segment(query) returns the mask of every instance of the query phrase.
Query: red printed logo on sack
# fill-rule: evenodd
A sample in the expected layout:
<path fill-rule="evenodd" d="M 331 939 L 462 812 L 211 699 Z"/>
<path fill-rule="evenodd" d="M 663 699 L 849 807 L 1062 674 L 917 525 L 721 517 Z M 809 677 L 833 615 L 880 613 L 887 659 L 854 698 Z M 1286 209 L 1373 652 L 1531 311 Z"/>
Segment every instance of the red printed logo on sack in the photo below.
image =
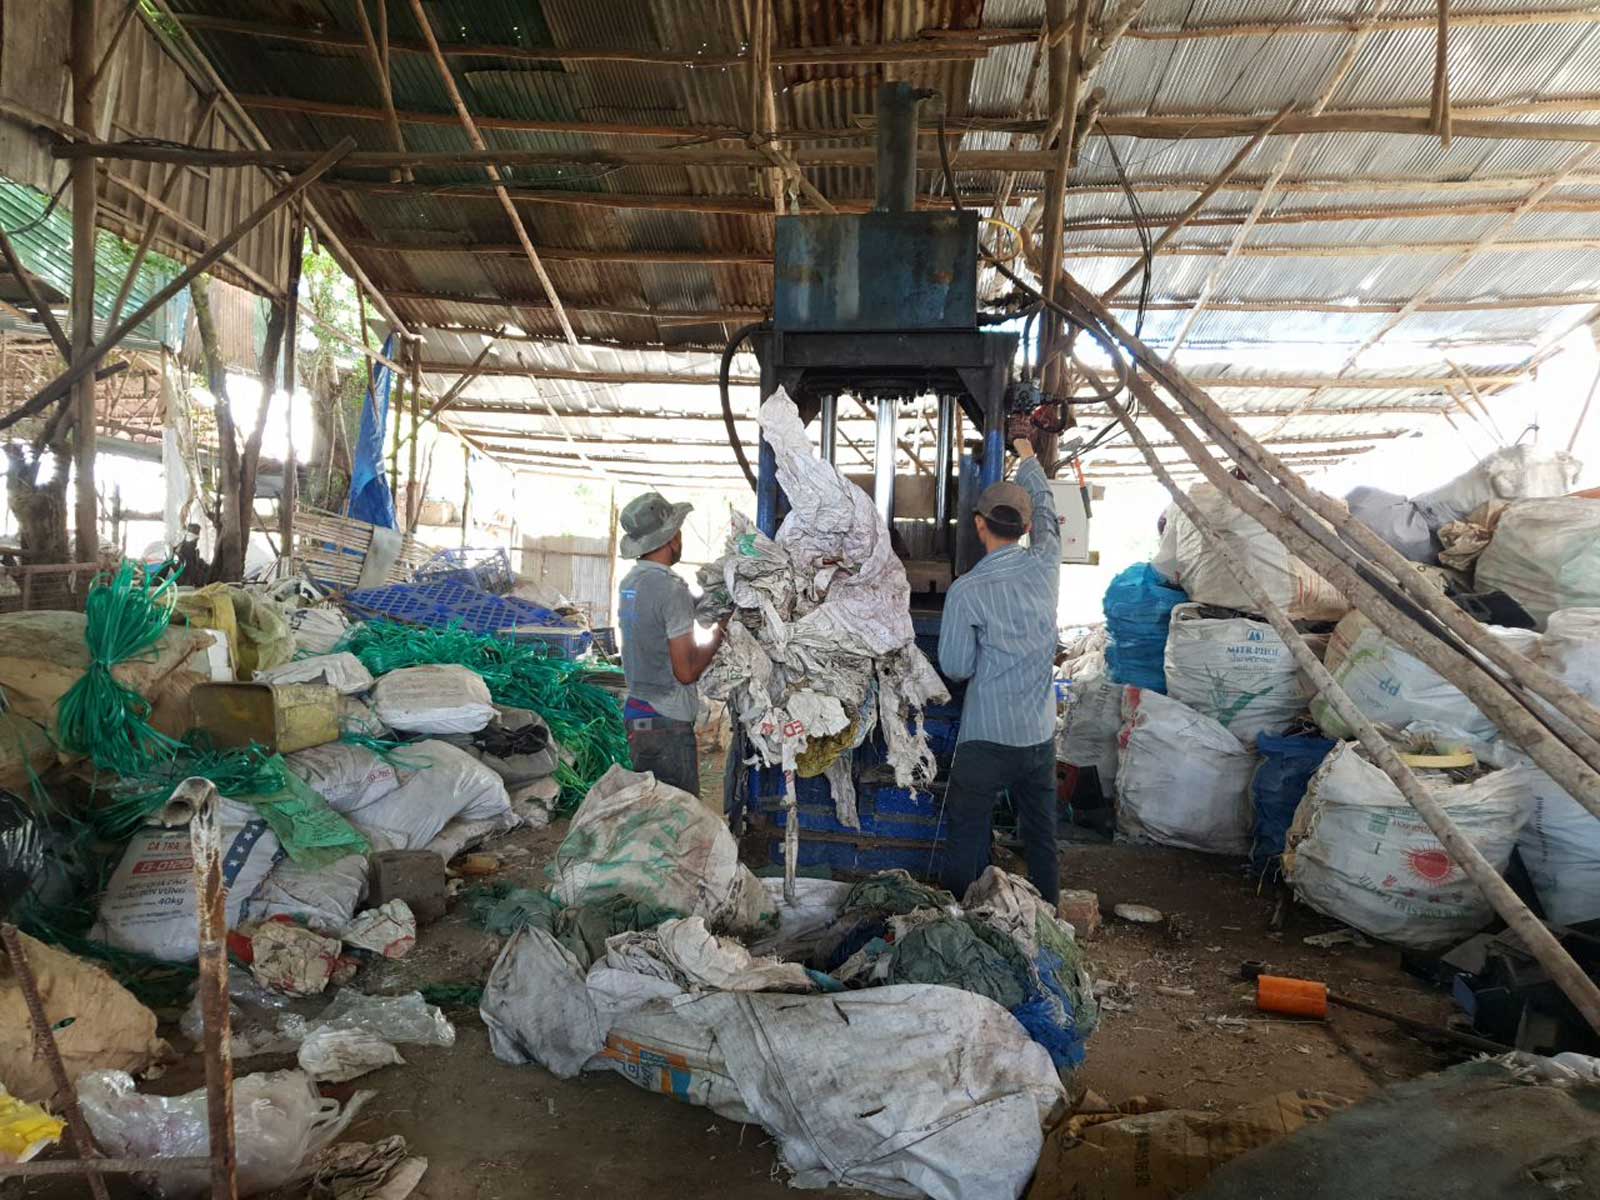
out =
<path fill-rule="evenodd" d="M 130 874 L 135 876 L 177 872 L 188 873 L 193 871 L 194 865 L 191 857 L 144 860 L 133 864 Z"/>
<path fill-rule="evenodd" d="M 1440 883 L 1449 878 L 1454 869 L 1454 864 L 1445 851 L 1441 849 L 1406 851 L 1407 866 L 1415 876 L 1429 883 Z"/>

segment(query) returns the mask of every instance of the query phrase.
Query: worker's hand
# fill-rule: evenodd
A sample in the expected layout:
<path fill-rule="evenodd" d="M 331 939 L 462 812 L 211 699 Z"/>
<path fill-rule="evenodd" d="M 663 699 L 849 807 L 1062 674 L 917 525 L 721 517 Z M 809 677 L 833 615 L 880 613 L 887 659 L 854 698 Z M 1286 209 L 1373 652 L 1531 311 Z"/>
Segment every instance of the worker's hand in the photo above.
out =
<path fill-rule="evenodd" d="M 1034 448 L 1030 440 L 1026 438 L 1020 437 L 1013 440 L 1013 447 L 1019 458 L 1028 459 L 1036 457 Z"/>

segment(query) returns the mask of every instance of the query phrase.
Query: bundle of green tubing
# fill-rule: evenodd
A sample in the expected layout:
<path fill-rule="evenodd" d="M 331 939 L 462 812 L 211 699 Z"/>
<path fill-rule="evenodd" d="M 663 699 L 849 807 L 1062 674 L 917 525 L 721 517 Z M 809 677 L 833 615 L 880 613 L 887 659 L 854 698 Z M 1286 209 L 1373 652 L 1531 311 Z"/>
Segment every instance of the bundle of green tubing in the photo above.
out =
<path fill-rule="evenodd" d="M 281 756 L 269 753 L 258 746 L 218 751 L 203 734 L 196 732 L 181 742 L 172 742 L 165 760 L 138 775 L 125 779 L 112 793 L 112 799 L 96 808 L 90 818 L 98 834 L 112 840 L 125 840 L 167 803 L 178 784 L 191 777 L 204 777 L 216 785 L 220 794 L 227 797 L 271 796 L 289 787 L 288 771 Z"/>
<path fill-rule="evenodd" d="M 371 622 L 354 627 L 335 649 L 352 652 L 375 677 L 401 668 L 435 664 L 458 664 L 482 676 L 496 704 L 532 710 L 545 720 L 557 742 L 573 756 L 573 761 L 557 769 L 562 811 L 574 809 L 595 781 L 614 764 L 631 764 L 620 705 L 611 693 L 583 678 L 595 668 L 550 655 L 542 644 L 517 642 L 471 633 L 457 625 L 439 631 L 389 622 Z"/>
<path fill-rule="evenodd" d="M 87 671 L 59 701 L 57 723 L 60 744 L 68 751 L 88 757 L 97 768 L 125 777 L 143 775 L 164 758 L 169 758 L 179 744 L 149 726 L 150 702 L 112 677 L 112 667 L 153 649 L 170 623 L 175 597 L 172 581 L 153 584 L 138 565 L 125 560 L 114 576 L 98 575 L 87 594 L 85 639 L 91 660 Z"/>

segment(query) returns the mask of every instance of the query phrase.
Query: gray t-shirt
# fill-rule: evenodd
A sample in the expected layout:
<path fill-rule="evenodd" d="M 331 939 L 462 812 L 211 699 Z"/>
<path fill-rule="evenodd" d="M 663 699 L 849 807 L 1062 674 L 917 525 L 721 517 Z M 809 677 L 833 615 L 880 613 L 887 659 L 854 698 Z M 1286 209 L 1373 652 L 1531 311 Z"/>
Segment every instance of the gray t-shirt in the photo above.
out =
<path fill-rule="evenodd" d="M 662 716 L 687 721 L 698 718 L 698 687 L 677 682 L 671 663 L 668 640 L 693 632 L 693 602 L 687 584 L 671 569 L 656 562 L 641 560 L 624 578 L 619 588 L 619 624 L 622 643 L 622 657 L 629 695 L 650 704 Z"/>

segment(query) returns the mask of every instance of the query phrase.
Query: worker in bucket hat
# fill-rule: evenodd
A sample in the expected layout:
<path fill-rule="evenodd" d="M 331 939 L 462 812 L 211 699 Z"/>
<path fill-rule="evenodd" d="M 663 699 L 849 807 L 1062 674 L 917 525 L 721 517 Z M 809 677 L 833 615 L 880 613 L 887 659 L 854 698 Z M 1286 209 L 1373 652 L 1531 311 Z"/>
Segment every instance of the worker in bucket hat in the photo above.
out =
<path fill-rule="evenodd" d="M 622 511 L 620 554 L 638 561 L 619 585 L 618 619 L 627 689 L 624 716 L 635 771 L 652 771 L 659 780 L 698 796 L 700 789 L 695 724 L 699 709 L 697 682 L 708 667 L 722 642 L 723 630 L 719 627 L 708 644 L 696 643 L 693 600 L 686 582 L 672 570 L 683 554 L 682 524 L 693 506 L 687 503 L 672 504 L 653 490 L 635 498 Z"/>

